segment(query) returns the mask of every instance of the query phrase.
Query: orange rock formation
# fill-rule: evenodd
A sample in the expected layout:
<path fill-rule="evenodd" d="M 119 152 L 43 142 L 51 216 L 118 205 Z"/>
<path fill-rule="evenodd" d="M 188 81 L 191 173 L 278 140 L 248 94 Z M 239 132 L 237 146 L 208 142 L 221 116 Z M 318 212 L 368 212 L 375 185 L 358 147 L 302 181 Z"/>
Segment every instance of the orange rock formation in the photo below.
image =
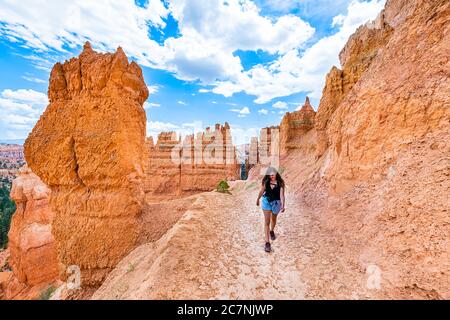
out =
<path fill-rule="evenodd" d="M 49 195 L 50 191 L 42 181 L 25 166 L 19 170 L 19 175 L 13 182 L 11 193 L 11 197 L 16 203 L 17 209 L 13 216 L 9 235 L 9 249 L 10 253 L 9 264 L 12 270 L 6 289 L 6 299 L 37 298 L 39 291 L 58 279 L 58 269 L 55 240 L 51 232 L 51 222 L 53 218 L 53 213 L 49 207 Z"/>
<path fill-rule="evenodd" d="M 58 258 L 64 267 L 75 265 L 81 268 L 83 285 L 98 284 L 107 272 L 127 253 L 133 248 L 139 233 L 138 219 L 141 213 L 144 197 L 141 181 L 143 176 L 146 120 L 143 104 L 148 96 L 148 89 L 144 82 L 141 69 L 135 62 L 129 63 L 121 47 L 113 54 L 102 54 L 94 52 L 88 42 L 79 57 L 55 65 L 51 73 L 48 94 L 50 103 L 27 139 L 25 145 L 25 157 L 29 166 L 51 189 L 51 207 L 55 214 L 53 233 L 58 244 Z M 66 270 L 61 270 L 63 277 Z"/>
<path fill-rule="evenodd" d="M 239 166 L 236 160 L 236 154 L 231 137 L 230 127 L 226 122 L 225 125 L 216 124 L 214 131 L 207 127 L 205 132 L 187 136 L 182 140 L 178 138 L 175 132 L 164 132 L 158 135 L 157 145 L 153 145 L 153 139 L 149 138 L 147 142 L 149 153 L 149 159 L 145 182 L 145 191 L 152 194 L 178 195 L 188 193 L 213 190 L 221 180 L 234 180 L 239 179 Z"/>
<path fill-rule="evenodd" d="M 302 152 L 292 151 L 284 164 L 288 169 L 288 181 L 304 202 L 319 212 L 323 222 L 331 231 L 347 240 L 343 243 L 356 255 L 356 260 L 363 271 L 374 265 L 381 270 L 382 280 L 377 296 L 385 298 L 449 298 L 448 281 L 449 260 L 448 255 L 450 229 L 448 222 L 449 158 L 450 145 L 448 138 L 450 118 L 448 63 L 450 59 L 450 5 L 448 1 L 412 1 L 390 0 L 376 21 L 363 26 L 352 36 L 340 55 L 342 70 L 334 67 L 329 74 L 316 117 L 315 128 L 307 132 L 309 148 L 303 148 Z M 315 152 L 310 148 L 317 132 Z M 299 160 L 308 166 L 299 167 Z M 316 155 L 322 156 L 316 161 Z"/>
<path fill-rule="evenodd" d="M 305 102 L 300 110 L 293 112 L 287 112 L 284 116 L 281 122 L 280 127 L 280 155 L 286 155 L 290 150 L 295 149 L 300 147 L 301 145 L 298 140 L 300 138 L 307 132 L 313 128 L 315 123 L 315 112 L 311 105 L 308 97 L 307 96 Z"/>

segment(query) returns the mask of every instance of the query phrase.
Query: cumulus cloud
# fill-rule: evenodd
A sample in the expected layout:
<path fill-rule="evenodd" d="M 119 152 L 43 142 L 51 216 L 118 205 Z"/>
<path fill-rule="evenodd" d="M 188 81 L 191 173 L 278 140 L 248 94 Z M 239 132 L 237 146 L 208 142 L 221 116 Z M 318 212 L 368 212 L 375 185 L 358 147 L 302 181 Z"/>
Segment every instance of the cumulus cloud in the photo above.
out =
<path fill-rule="evenodd" d="M 160 87 L 159 85 L 152 85 L 154 86 L 149 86 L 147 87 L 149 92 L 149 94 L 150 96 L 157 93 L 159 91 Z"/>
<path fill-rule="evenodd" d="M 47 95 L 41 92 L 29 89 L 22 89 L 16 90 L 6 89 L 1 92 L 0 99 L 0 129 L 3 133 L 2 137 L 8 139 L 21 139 L 25 138 L 36 122 L 48 103 Z"/>
<path fill-rule="evenodd" d="M 175 77 L 188 81 L 197 81 L 209 89 L 199 89 L 200 93 L 212 92 L 229 98 L 236 93 L 242 92 L 255 97 L 254 103 L 263 104 L 274 99 L 305 91 L 314 99 L 320 98 L 326 74 L 333 65 L 339 65 L 338 54 L 348 38 L 358 26 L 376 17 L 386 0 L 353 0 L 348 6 L 346 13 L 337 15 L 331 23 L 336 32 L 315 42 L 312 46 L 306 48 L 304 44 L 314 36 L 315 29 L 298 16 L 286 13 L 299 5 L 298 1 L 269 0 L 264 3 L 258 0 L 165 0 L 148 0 L 143 8 L 131 0 L 65 1 L 49 0 L 43 5 L 35 1 L 10 1 L 0 0 L 2 9 L 0 13 L 0 35 L 29 49 L 34 53 L 27 56 L 38 68 L 48 71 L 54 61 L 51 54 L 66 55 L 88 39 L 97 50 L 110 51 L 120 46 L 141 65 L 166 70 L 173 73 Z M 274 55 L 274 60 L 245 70 L 239 57 L 234 54 L 238 51 L 262 51 Z M 177 36 L 168 37 L 161 43 L 149 37 L 149 27 L 163 32 L 170 14 L 177 22 Z M 312 10 L 326 10 L 325 0 L 306 0 L 298 7 L 305 8 L 303 4 L 309 3 Z M 268 4 L 270 8 L 280 7 L 282 14 L 270 17 L 263 15 L 260 9 Z M 347 0 L 336 0 L 336 8 L 347 4 Z M 149 87 L 150 92 L 155 94 L 159 87 Z M 243 117 L 247 113 L 238 113 Z"/>
<path fill-rule="evenodd" d="M 67 53 L 89 39 L 97 50 L 114 50 L 119 45 L 142 65 L 171 71 L 178 79 L 199 81 L 203 85 L 215 85 L 217 81 L 231 81 L 236 84 L 242 76 L 243 68 L 239 57 L 233 55 L 236 50 L 261 50 L 273 54 L 284 54 L 303 45 L 314 34 L 314 28 L 297 16 L 288 14 L 275 18 L 264 17 L 253 1 L 247 0 L 208 0 L 169 0 L 165 2 L 158 0 L 149 0 L 144 7 L 140 7 L 132 0 L 115 1 L 111 0 L 88 1 L 84 0 L 72 2 L 66 1 L 48 0 L 45 5 L 31 1 L 24 6 L 24 2 L 10 1 L 3 4 L 0 13 L 0 34 L 12 41 L 23 42 L 25 47 L 30 48 L 38 52 L 52 52 Z M 178 37 L 168 37 L 163 44 L 149 38 L 149 26 L 162 31 L 165 26 L 165 20 L 170 14 L 178 21 Z M 216 91 L 228 96 L 229 92 L 223 83 Z M 50 63 L 41 62 L 39 66 L 49 71 Z M 36 54 L 29 59 L 40 59 Z"/>
<path fill-rule="evenodd" d="M 354 0 L 349 5 L 345 16 L 340 16 L 333 21 L 333 25 L 338 26 L 339 30 L 335 34 L 321 39 L 303 52 L 297 48 L 290 50 L 268 65 L 258 65 L 239 75 L 237 79 L 233 80 L 218 82 L 213 91 L 228 97 L 238 92 L 243 92 L 256 96 L 255 103 L 266 103 L 275 98 L 289 95 L 300 92 L 308 92 L 311 98 L 320 98 L 326 75 L 333 65 L 339 65 L 338 55 L 351 34 L 362 24 L 375 18 L 383 7 L 385 0 L 374 0 L 367 2 L 362 2 Z"/>
<path fill-rule="evenodd" d="M 288 106 L 286 102 L 279 101 L 275 103 L 271 106 L 274 108 L 279 109 L 288 109 Z"/>
<path fill-rule="evenodd" d="M 244 116 L 250 114 L 250 109 L 248 107 L 244 107 L 241 109 L 230 109 L 231 112 L 233 112 L 237 113 L 242 116 Z"/>
<path fill-rule="evenodd" d="M 117 1 L 107 0 L 90 1 L 86 0 L 74 1 L 66 1 L 48 0 L 45 4 L 35 1 L 3 1 L 0 19 L 3 23 L 0 28 L 1 34 L 15 40 L 24 42 L 27 47 L 43 51 L 55 50 L 61 52 L 67 52 L 67 48 L 73 48 L 90 39 L 99 50 L 111 50 L 121 46 L 140 63 L 148 66 L 161 64 L 165 51 L 156 41 L 149 39 L 148 34 L 148 26 L 164 27 L 165 23 L 162 19 L 168 16 L 168 10 L 160 0 L 149 0 L 145 8 L 137 7 L 134 1 L 130 0 Z"/>
<path fill-rule="evenodd" d="M 244 144 L 249 143 L 252 137 L 256 137 L 260 135 L 259 134 L 260 128 L 254 127 L 249 127 L 245 128 L 237 124 L 230 123 L 231 134 L 233 141 L 234 145 L 240 145 Z"/>
<path fill-rule="evenodd" d="M 148 109 L 160 107 L 161 105 L 158 103 L 149 102 L 145 102 L 144 105 L 144 109 L 148 110 Z"/>

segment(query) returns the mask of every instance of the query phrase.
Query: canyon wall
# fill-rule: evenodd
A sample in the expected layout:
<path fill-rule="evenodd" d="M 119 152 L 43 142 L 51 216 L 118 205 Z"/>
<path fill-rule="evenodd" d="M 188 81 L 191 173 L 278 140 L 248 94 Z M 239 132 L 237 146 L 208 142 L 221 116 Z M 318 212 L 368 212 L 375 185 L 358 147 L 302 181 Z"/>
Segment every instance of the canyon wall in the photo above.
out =
<path fill-rule="evenodd" d="M 172 151 L 175 147 L 179 146 L 180 142 L 175 132 L 163 132 L 158 135 L 157 143 L 153 144 L 153 138 L 151 137 L 147 139 L 146 145 L 148 152 L 148 158 L 147 156 L 144 184 L 144 190 L 146 193 L 157 194 L 167 194 L 176 195 L 180 194 L 180 164 L 179 159 L 172 159 Z"/>
<path fill-rule="evenodd" d="M 24 159 L 23 148 L 21 145 L 7 144 L 0 144 L 0 161 L 4 160 L 8 160 L 9 162 L 18 163 L 23 162 Z"/>
<path fill-rule="evenodd" d="M 213 190 L 221 180 L 239 180 L 240 167 L 236 159 L 236 153 L 231 137 L 230 127 L 226 122 L 225 125 L 216 124 L 214 130 L 208 128 L 203 132 L 181 138 L 177 138 L 176 132 L 164 132 L 158 135 L 157 143 L 153 144 L 153 138 L 147 139 L 147 146 L 149 153 L 144 189 L 151 196 L 165 195 L 171 196 Z"/>
<path fill-rule="evenodd" d="M 49 206 L 49 197 L 50 191 L 47 186 L 25 166 L 19 170 L 18 176 L 13 183 L 10 197 L 16 202 L 16 211 L 13 216 L 9 233 L 8 249 L 10 254 L 9 265 L 12 269 L 5 290 L 5 299 L 34 299 L 38 297 L 40 291 L 58 279 L 58 266 L 56 252 L 56 243 L 51 232 L 51 222 L 54 216 Z"/>
<path fill-rule="evenodd" d="M 14 179 L 17 173 L 19 168 L 24 164 L 23 146 L 19 145 L 7 144 L 0 144 L 0 178 L 6 180 L 10 182 Z"/>
<path fill-rule="evenodd" d="M 315 122 L 315 117 L 316 113 L 311 105 L 308 97 L 306 97 L 305 103 L 299 110 L 292 112 L 287 112 L 284 116 L 281 122 L 280 127 L 280 155 L 283 156 L 288 154 L 291 150 L 295 149 L 300 148 L 302 144 L 298 141 L 303 136 L 310 130 L 314 128 Z"/>
<path fill-rule="evenodd" d="M 448 247 L 450 230 L 448 198 L 450 166 L 449 154 L 450 94 L 449 68 L 450 54 L 450 3 L 446 1 L 413 1 L 389 0 L 377 20 L 360 27 L 350 39 L 340 55 L 342 69 L 333 67 L 328 76 L 315 120 L 315 127 L 304 136 L 305 151 L 291 150 L 284 161 L 288 186 L 292 185 L 300 200 L 315 210 L 325 226 L 339 237 L 346 239 L 344 245 L 356 255 L 355 262 L 363 271 L 374 265 L 381 273 L 381 285 L 372 297 L 395 298 L 450 298 L 448 284 L 450 264 Z M 299 159 L 304 159 L 308 167 L 299 165 Z M 315 147 L 311 153 L 312 143 Z"/>
<path fill-rule="evenodd" d="M 143 105 L 149 94 L 140 67 L 134 62 L 129 63 L 121 47 L 114 53 L 96 53 L 87 42 L 79 58 L 73 58 L 62 64 L 57 63 L 51 71 L 48 95 L 50 103 L 25 142 L 25 157 L 29 166 L 51 190 L 50 205 L 55 215 L 52 228 L 58 247 L 58 258 L 61 265 L 61 275 L 63 279 L 68 266 L 75 265 L 81 268 L 82 285 L 95 285 L 100 283 L 107 272 L 126 254 L 133 248 L 139 233 L 139 220 L 144 200 L 144 194 L 141 183 L 144 173 L 144 147 L 146 131 L 146 118 Z"/>

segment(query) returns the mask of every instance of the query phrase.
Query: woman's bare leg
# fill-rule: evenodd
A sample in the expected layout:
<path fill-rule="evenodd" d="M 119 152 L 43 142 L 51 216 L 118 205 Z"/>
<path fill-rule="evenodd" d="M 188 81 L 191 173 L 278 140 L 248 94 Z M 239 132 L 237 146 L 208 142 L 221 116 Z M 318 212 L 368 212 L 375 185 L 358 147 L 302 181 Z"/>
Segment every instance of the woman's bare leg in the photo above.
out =
<path fill-rule="evenodd" d="M 269 242 L 270 233 L 270 224 L 272 212 L 269 210 L 263 210 L 264 214 L 265 222 L 264 228 L 265 242 Z"/>
<path fill-rule="evenodd" d="M 274 231 L 275 225 L 276 227 L 277 219 L 277 215 L 272 213 L 271 216 L 271 226 L 270 230 L 273 231 Z"/>

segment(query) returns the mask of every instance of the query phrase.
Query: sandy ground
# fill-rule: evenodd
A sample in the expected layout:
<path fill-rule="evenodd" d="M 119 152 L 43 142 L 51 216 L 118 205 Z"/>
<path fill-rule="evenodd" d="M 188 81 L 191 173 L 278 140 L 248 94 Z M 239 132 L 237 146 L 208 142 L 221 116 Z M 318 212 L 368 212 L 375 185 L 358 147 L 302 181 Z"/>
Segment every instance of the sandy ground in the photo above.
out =
<path fill-rule="evenodd" d="M 357 262 L 351 260 L 352 255 L 333 234 L 321 229 L 313 214 L 300 208 L 288 193 L 287 200 L 287 211 L 279 215 L 279 223 L 276 229 L 278 238 L 272 243 L 273 251 L 269 254 L 264 252 L 263 227 L 263 216 L 260 208 L 255 205 L 258 190 L 256 184 L 246 184 L 241 182 L 234 185 L 231 195 L 213 192 L 201 194 L 179 221 L 158 241 L 141 245 L 122 261 L 93 296 L 93 299 L 298 299 L 325 299 L 336 298 L 357 299 L 374 297 L 373 292 L 366 289 L 366 275 Z"/>

